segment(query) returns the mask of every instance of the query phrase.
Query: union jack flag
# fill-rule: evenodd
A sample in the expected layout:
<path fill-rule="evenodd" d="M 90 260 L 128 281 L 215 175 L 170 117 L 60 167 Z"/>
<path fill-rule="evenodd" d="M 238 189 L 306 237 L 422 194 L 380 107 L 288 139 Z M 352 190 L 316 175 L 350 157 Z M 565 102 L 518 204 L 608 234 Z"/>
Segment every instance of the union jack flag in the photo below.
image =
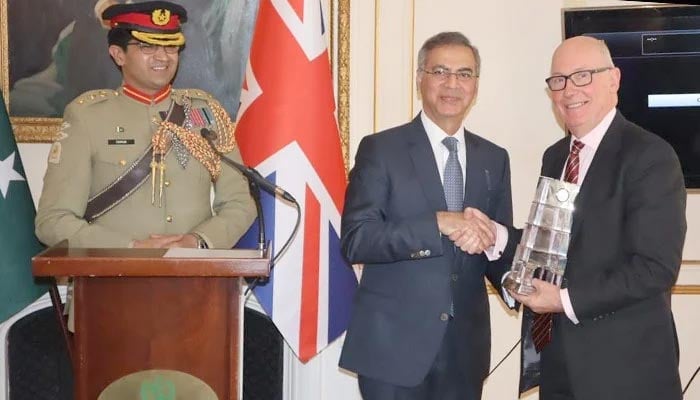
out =
<path fill-rule="evenodd" d="M 341 216 L 346 181 L 339 135 L 335 114 L 335 103 L 320 0 L 261 0 L 242 92 L 236 136 L 245 163 L 255 167 L 265 176 L 287 190 L 299 201 L 303 213 L 299 232 L 288 250 L 275 266 L 268 284 L 258 286 L 254 293 L 289 345 L 303 363 L 309 360 L 345 331 L 349 318 L 352 297 L 357 286 L 357 281 L 353 271 L 341 255 L 339 237 Z M 270 196 L 263 196 L 263 210 L 265 217 L 267 239 L 272 238 L 275 253 L 290 235 L 296 220 L 296 209 L 280 200 L 276 201 Z M 256 232 L 250 232 L 239 243 L 255 243 Z"/>

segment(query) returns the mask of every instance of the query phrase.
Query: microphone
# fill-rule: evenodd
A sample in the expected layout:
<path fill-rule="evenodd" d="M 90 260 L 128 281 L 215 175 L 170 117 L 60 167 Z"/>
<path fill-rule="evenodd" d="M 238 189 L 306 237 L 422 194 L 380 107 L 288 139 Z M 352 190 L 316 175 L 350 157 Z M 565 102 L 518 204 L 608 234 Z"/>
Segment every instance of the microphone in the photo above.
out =
<path fill-rule="evenodd" d="M 264 216 L 261 205 L 259 188 L 261 188 L 274 196 L 278 195 L 289 202 L 293 204 L 297 212 L 297 217 L 296 222 L 291 234 L 287 240 L 271 261 L 270 268 L 273 268 L 280 257 L 285 254 L 297 232 L 300 225 L 301 217 L 301 212 L 300 205 L 292 195 L 280 187 L 267 180 L 255 169 L 239 163 L 232 160 L 216 149 L 213 141 L 216 137 L 216 133 L 204 128 L 200 130 L 201 136 L 206 140 L 211 148 L 218 156 L 222 162 L 239 171 L 247 178 L 252 195 L 255 201 L 258 216 L 259 234 L 259 250 L 264 250 L 265 246 L 265 239 Z M 257 276 L 248 286 L 244 294 L 245 297 L 253 290 L 262 279 Z"/>
<path fill-rule="evenodd" d="M 217 150 L 213 143 L 213 139 L 216 134 L 206 128 L 202 128 L 199 133 L 206 139 L 210 146 L 223 162 L 239 171 L 250 181 L 252 181 L 262 189 L 267 192 L 273 195 L 278 195 L 289 202 L 296 203 L 295 198 L 285 190 L 264 178 L 255 168 L 249 167 L 232 160 Z"/>

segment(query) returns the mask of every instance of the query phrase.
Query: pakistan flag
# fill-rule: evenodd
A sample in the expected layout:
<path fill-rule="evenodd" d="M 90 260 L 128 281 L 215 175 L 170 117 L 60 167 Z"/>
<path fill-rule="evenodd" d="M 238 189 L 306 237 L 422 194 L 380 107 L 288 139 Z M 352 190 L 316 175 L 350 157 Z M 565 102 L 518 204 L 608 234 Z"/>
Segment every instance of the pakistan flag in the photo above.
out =
<path fill-rule="evenodd" d="M 35 210 L 31 195 L 3 98 L 0 92 L 0 322 L 4 321 L 42 295 L 47 289 L 43 286 L 35 284 L 31 271 L 31 258 L 44 248 L 34 234 L 34 224 Z"/>

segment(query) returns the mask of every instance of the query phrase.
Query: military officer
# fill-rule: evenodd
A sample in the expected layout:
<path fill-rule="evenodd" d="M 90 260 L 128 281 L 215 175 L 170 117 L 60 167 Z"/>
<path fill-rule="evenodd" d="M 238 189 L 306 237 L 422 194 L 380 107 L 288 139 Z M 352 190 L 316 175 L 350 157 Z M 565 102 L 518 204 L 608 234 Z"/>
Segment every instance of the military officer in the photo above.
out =
<path fill-rule="evenodd" d="M 108 34 L 109 54 L 121 72 L 124 84 L 115 90 L 97 90 L 84 93 L 67 106 L 58 140 L 52 145 L 36 218 L 36 235 L 49 246 L 68 238 L 71 247 L 186 247 L 231 248 L 254 220 L 255 210 L 245 178 L 236 171 L 222 167 L 217 154 L 222 153 L 240 162 L 240 154 L 235 146 L 234 125 L 219 103 L 206 92 L 190 89 L 172 89 L 171 84 L 178 67 L 179 53 L 184 50 L 185 38 L 179 26 L 187 20 L 185 8 L 163 0 L 132 4 L 118 4 L 108 7 L 102 15 L 111 28 Z M 202 137 L 202 130 L 215 133 L 213 143 Z M 213 205 L 210 194 L 213 185 Z"/>

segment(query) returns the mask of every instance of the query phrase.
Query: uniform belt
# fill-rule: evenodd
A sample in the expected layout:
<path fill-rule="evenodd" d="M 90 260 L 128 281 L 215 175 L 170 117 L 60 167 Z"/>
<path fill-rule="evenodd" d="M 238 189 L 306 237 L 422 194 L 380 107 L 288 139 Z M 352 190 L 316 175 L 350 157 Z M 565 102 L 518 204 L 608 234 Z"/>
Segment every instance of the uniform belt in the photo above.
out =
<path fill-rule="evenodd" d="M 126 172 L 102 190 L 88 200 L 85 212 L 83 217 L 88 223 L 92 223 L 96 219 L 119 204 L 128 197 L 146 181 L 151 172 L 150 164 L 153 158 L 152 145 L 150 145 L 138 159 L 128 168 Z M 185 114 L 184 107 L 178 104 L 173 101 L 168 112 L 161 112 L 162 119 L 181 126 L 185 120 Z"/>

